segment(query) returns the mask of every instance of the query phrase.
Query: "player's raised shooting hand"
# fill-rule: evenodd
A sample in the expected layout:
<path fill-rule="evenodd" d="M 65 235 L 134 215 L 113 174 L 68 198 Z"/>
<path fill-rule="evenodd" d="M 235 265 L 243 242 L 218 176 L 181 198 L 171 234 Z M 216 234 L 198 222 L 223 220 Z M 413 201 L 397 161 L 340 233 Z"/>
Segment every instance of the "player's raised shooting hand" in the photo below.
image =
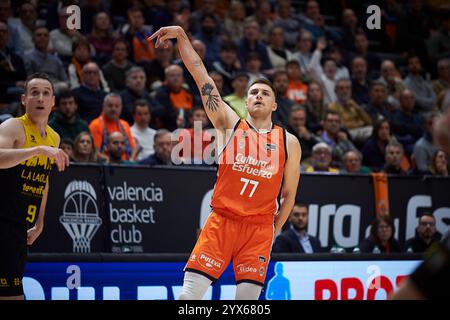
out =
<path fill-rule="evenodd" d="M 164 48 L 165 48 L 169 47 L 166 41 L 170 39 L 177 38 L 180 34 L 184 33 L 184 31 L 181 27 L 177 26 L 169 26 L 167 27 L 163 27 L 161 28 L 148 38 L 148 40 L 152 40 L 156 38 L 155 48 L 158 48 L 162 43 Z"/>

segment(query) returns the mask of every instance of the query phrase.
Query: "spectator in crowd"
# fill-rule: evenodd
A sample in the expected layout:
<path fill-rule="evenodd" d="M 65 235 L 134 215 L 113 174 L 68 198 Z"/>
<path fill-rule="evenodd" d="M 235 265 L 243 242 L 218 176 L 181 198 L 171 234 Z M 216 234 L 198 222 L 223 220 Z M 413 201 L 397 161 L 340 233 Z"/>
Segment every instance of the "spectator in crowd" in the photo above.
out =
<path fill-rule="evenodd" d="M 347 51 L 355 52 L 355 36 L 359 33 L 363 32 L 362 27 L 358 25 L 358 20 L 353 10 L 349 8 L 342 9 L 341 19 L 343 28 L 341 33 L 342 33 L 341 37 L 342 41 L 342 47 Z"/>
<path fill-rule="evenodd" d="M 446 153 L 442 150 L 437 150 L 430 161 L 429 170 L 430 173 L 435 176 L 445 176 L 445 177 L 449 176 L 449 170 L 448 157 Z"/>
<path fill-rule="evenodd" d="M 364 57 L 359 56 L 355 56 L 352 61 L 351 65 L 352 87 L 352 97 L 358 105 L 367 105 L 370 99 L 369 96 L 369 80 L 367 76 L 367 63 Z"/>
<path fill-rule="evenodd" d="M 50 43 L 49 44 L 49 49 L 56 52 L 63 63 L 66 67 L 68 65 L 72 57 L 73 52 L 72 47 L 73 47 L 73 43 L 77 38 L 81 38 L 82 34 L 76 29 L 69 29 L 67 21 L 70 15 L 67 11 L 67 7 L 63 5 L 58 11 L 58 18 L 59 28 L 51 30 L 49 34 Z"/>
<path fill-rule="evenodd" d="M 295 103 L 287 97 L 287 91 L 289 83 L 289 79 L 286 71 L 278 71 L 274 74 L 273 79 L 273 84 L 275 88 L 277 93 L 276 98 L 277 109 L 272 114 L 272 121 L 277 124 L 283 127 L 286 127 L 288 120 L 288 116 L 290 111 L 292 107 Z"/>
<path fill-rule="evenodd" d="M 194 38 L 199 40 L 203 42 L 208 49 L 205 54 L 205 60 L 207 64 L 211 64 L 215 61 L 219 60 L 221 47 L 221 40 L 219 32 L 221 23 L 216 22 L 215 15 L 211 14 L 206 14 L 201 17 L 201 28 L 198 33 L 194 33 Z"/>
<path fill-rule="evenodd" d="M 119 118 L 122 110 L 122 101 L 120 95 L 113 93 L 108 93 L 104 99 L 102 112 L 99 117 L 93 120 L 89 124 L 89 128 L 94 140 L 95 147 L 102 156 L 106 154 L 108 143 L 108 138 L 110 133 L 118 131 L 124 135 L 125 139 L 125 149 L 122 155 L 123 160 L 134 160 L 135 154 L 135 143 L 128 123 L 124 120 Z"/>
<path fill-rule="evenodd" d="M 115 40 L 119 36 L 116 32 L 112 32 L 112 27 L 109 14 L 104 11 L 99 11 L 94 17 L 94 21 L 91 33 L 87 37 L 87 39 L 94 48 L 95 50 L 95 60 L 99 65 L 103 65 L 111 59 L 111 57 Z"/>
<path fill-rule="evenodd" d="M 313 146 L 318 143 L 316 136 L 306 127 L 308 117 L 306 111 L 304 107 L 300 105 L 293 105 L 290 111 L 288 119 L 288 124 L 286 129 L 291 133 L 297 137 L 299 141 L 302 148 L 302 163 L 305 164 L 310 163 L 311 159 L 312 151 Z"/>
<path fill-rule="evenodd" d="M 290 0 L 278 0 L 276 6 L 276 17 L 273 22 L 273 26 L 282 27 L 286 35 L 285 42 L 288 49 L 294 49 L 298 36 L 300 30 L 302 26 L 299 20 L 295 15 L 292 4 Z"/>
<path fill-rule="evenodd" d="M 415 96 L 416 100 L 417 111 L 424 113 L 431 111 L 435 105 L 437 100 L 436 95 L 430 83 L 423 78 L 421 74 L 423 70 L 420 59 L 417 55 L 412 55 L 408 57 L 407 62 L 408 74 L 404 80 L 405 86 L 413 92 Z"/>
<path fill-rule="evenodd" d="M 386 147 L 392 138 L 389 121 L 385 119 L 375 123 L 373 131 L 371 137 L 367 140 L 362 148 L 363 162 L 364 165 L 367 166 L 376 171 L 380 170 L 384 167 L 385 161 L 385 153 Z"/>
<path fill-rule="evenodd" d="M 334 45 L 329 48 L 329 49 L 327 53 L 327 56 L 335 61 L 337 70 L 336 69 L 336 73 L 335 78 L 339 80 L 340 79 L 348 79 L 350 78 L 350 74 L 348 69 L 343 63 L 343 53 L 339 46 L 335 45 Z"/>
<path fill-rule="evenodd" d="M 340 115 L 333 111 L 329 110 L 325 112 L 322 124 L 323 130 L 320 136 L 320 141 L 324 142 L 329 145 L 332 150 L 334 164 L 339 166 L 342 162 L 343 156 L 347 151 L 357 149 L 354 145 L 349 139 L 347 133 L 341 130 L 340 119 Z"/>
<path fill-rule="evenodd" d="M 392 114 L 391 121 L 392 130 L 397 139 L 403 144 L 407 155 L 411 154 L 414 145 L 423 133 L 424 118 L 416 112 L 414 112 L 415 102 L 415 95 L 410 89 L 405 89 L 400 96 L 400 109 L 394 110 Z"/>
<path fill-rule="evenodd" d="M 249 81 L 248 82 L 250 86 L 254 81 L 258 79 L 265 78 L 267 79 L 266 75 L 261 72 L 261 59 L 257 52 L 252 52 L 247 55 L 246 60 L 246 70 L 249 77 Z"/>
<path fill-rule="evenodd" d="M 403 147 L 401 143 L 394 141 L 390 141 L 386 147 L 385 154 L 385 164 L 383 172 L 387 174 L 406 175 L 407 173 L 401 166 L 402 159 L 404 155 L 404 151 Z"/>
<path fill-rule="evenodd" d="M 394 227 L 392 219 L 389 215 L 378 215 L 374 220 L 371 225 L 370 236 L 361 243 L 359 247 L 362 253 L 395 253 L 402 252 L 402 248 L 398 242 L 394 237 Z"/>
<path fill-rule="evenodd" d="M 61 91 L 57 97 L 57 104 L 58 108 L 52 115 L 49 121 L 49 126 L 53 129 L 60 135 L 61 139 L 69 139 L 73 141 L 81 132 L 85 131 L 89 131 L 87 122 L 81 119 L 77 111 L 78 106 L 72 93 L 67 90 L 63 90 L 65 91 Z"/>
<path fill-rule="evenodd" d="M 439 59 L 450 56 L 450 39 L 449 35 L 450 29 L 450 16 L 448 12 L 444 12 L 440 22 L 440 27 L 438 31 L 428 39 L 427 44 L 428 54 L 430 59 L 433 64 L 437 62 Z"/>
<path fill-rule="evenodd" d="M 242 70 L 240 61 L 237 57 L 236 49 L 236 45 L 232 42 L 224 41 L 221 45 L 220 52 L 220 56 L 218 60 L 213 62 L 212 65 L 213 69 L 222 75 L 224 83 L 223 89 L 225 94 L 231 93 L 231 80 L 234 74 Z"/>
<path fill-rule="evenodd" d="M 337 100 L 328 105 L 328 110 L 338 112 L 342 126 L 348 130 L 354 142 L 362 143 L 365 142 L 372 132 L 373 128 L 371 119 L 364 109 L 355 102 L 352 98 L 352 93 L 351 80 L 343 78 L 336 81 L 335 89 Z"/>
<path fill-rule="evenodd" d="M 85 64 L 91 62 L 91 46 L 86 38 L 82 37 L 83 38 L 77 38 L 72 44 L 72 52 L 73 56 L 70 64 L 68 67 L 70 89 L 78 88 L 83 81 L 83 68 Z M 106 92 L 109 92 L 110 90 L 101 70 L 99 68 L 99 76 L 101 89 Z"/>
<path fill-rule="evenodd" d="M 134 102 L 133 111 L 133 115 L 134 123 L 131 128 L 131 132 L 133 137 L 136 141 L 137 149 L 137 160 L 142 160 L 146 158 L 154 153 L 154 137 L 156 132 L 153 128 L 149 128 L 151 119 L 151 112 L 149 104 L 147 100 L 143 99 L 139 99 Z"/>
<path fill-rule="evenodd" d="M 101 113 L 103 101 L 107 93 L 101 88 L 100 75 L 100 70 L 97 64 L 93 62 L 88 62 L 83 66 L 82 71 L 83 77 L 80 86 L 72 90 L 74 96 L 78 106 L 78 111 L 82 119 L 83 119 L 89 123 Z"/>
<path fill-rule="evenodd" d="M 273 252 L 280 253 L 315 253 L 322 252 L 322 246 L 319 239 L 307 233 L 308 223 L 308 205 L 301 203 L 296 203 L 293 208 L 288 219 L 289 223 L 289 227 L 284 230 L 275 240 L 273 247 Z"/>
<path fill-rule="evenodd" d="M 193 12 L 191 16 L 192 21 L 191 22 L 191 30 L 193 34 L 198 33 L 201 28 L 202 17 L 207 15 L 211 15 L 214 22 L 217 27 L 220 28 L 222 20 L 218 14 L 216 14 L 216 0 L 201 0 L 201 4 L 197 7 L 199 8 Z M 218 31 L 221 32 L 221 30 Z"/>
<path fill-rule="evenodd" d="M 212 71 L 209 73 L 211 78 L 216 86 L 219 93 L 223 96 L 225 95 L 224 92 L 224 79 L 221 73 L 220 73 L 216 71 Z"/>
<path fill-rule="evenodd" d="M 443 58 L 438 61 L 437 66 L 438 79 L 437 79 L 432 82 L 432 86 L 438 99 L 442 98 L 444 94 L 445 91 L 450 89 L 450 58 Z"/>
<path fill-rule="evenodd" d="M 332 160 L 332 148 L 327 144 L 323 142 L 318 142 L 312 149 L 312 165 L 306 167 L 305 172 L 324 172 L 336 174 L 339 173 L 339 169 L 335 168 L 331 166 Z"/>
<path fill-rule="evenodd" d="M 429 170 L 428 164 L 429 166 L 430 161 L 435 154 L 438 149 L 437 148 L 433 141 L 432 133 L 433 125 L 439 115 L 435 113 L 430 113 L 425 116 L 424 126 L 425 130 L 420 132 L 424 134 L 415 142 L 412 153 L 414 160 L 417 172 L 420 174 L 427 173 Z"/>
<path fill-rule="evenodd" d="M 335 42 L 340 41 L 340 35 L 336 32 L 326 26 L 324 17 L 320 11 L 320 6 L 318 2 L 314 0 L 309 0 L 306 4 L 305 10 L 305 14 L 303 18 L 304 23 L 304 27 L 311 32 L 313 36 L 316 40 L 321 37 L 326 37 L 326 38 Z"/>
<path fill-rule="evenodd" d="M 386 88 L 387 94 L 387 102 L 395 107 L 400 107 L 399 99 L 400 95 L 405 90 L 405 86 L 397 70 L 393 61 L 389 60 L 384 60 L 381 65 L 381 77 L 377 80 L 384 84 Z"/>
<path fill-rule="evenodd" d="M 129 52 L 128 57 L 134 62 L 139 64 L 147 61 L 151 61 L 155 56 L 153 43 L 147 40 L 151 35 L 150 29 L 149 31 L 144 24 L 145 22 L 142 10 L 139 6 L 135 6 L 127 10 L 128 24 L 128 28 L 125 33 L 124 36 L 129 45 L 128 48 Z"/>
<path fill-rule="evenodd" d="M 293 59 L 293 55 L 290 51 L 285 48 L 285 32 L 283 28 L 279 26 L 273 26 L 269 33 L 269 41 L 267 47 L 267 54 L 271 63 L 272 67 L 277 70 L 284 70 L 287 62 Z"/>
<path fill-rule="evenodd" d="M 108 134 L 108 141 L 106 149 L 107 159 L 106 164 L 128 165 L 132 165 L 136 164 L 135 162 L 123 159 L 124 157 L 126 146 L 126 138 L 124 134 L 120 132 L 116 131 Z"/>
<path fill-rule="evenodd" d="M 171 132 L 166 129 L 159 129 L 156 133 L 154 139 L 154 147 L 155 153 L 144 159 L 139 162 L 140 164 L 147 165 L 172 165 L 171 152 L 172 154 L 173 145 L 171 137 Z"/>
<path fill-rule="evenodd" d="M 105 78 L 111 91 L 117 93 L 125 89 L 126 83 L 126 74 L 128 70 L 130 70 L 133 65 L 127 58 L 128 56 L 127 42 L 123 39 L 118 38 L 113 45 L 112 55 L 112 59 L 103 66 L 102 70 Z"/>
<path fill-rule="evenodd" d="M 354 45 L 355 47 L 355 55 L 362 57 L 366 60 L 367 64 L 367 74 L 369 79 L 374 79 L 379 76 L 380 70 L 379 72 L 381 62 L 377 55 L 369 50 L 369 42 L 365 33 L 360 32 L 355 35 Z"/>
<path fill-rule="evenodd" d="M 17 55 L 21 55 L 23 52 L 21 41 L 17 28 L 17 26 L 12 23 L 11 14 L 11 0 L 2 0 L 0 3 L 0 22 L 7 24 L 7 32 L 9 35 L 9 39 L 7 36 L 7 47 Z"/>
<path fill-rule="evenodd" d="M 294 52 L 293 57 L 295 59 L 299 62 L 301 69 L 302 73 L 306 75 L 309 73 L 312 54 L 313 42 L 313 38 L 310 32 L 306 30 L 302 29 L 298 35 L 297 39 L 296 52 Z"/>
<path fill-rule="evenodd" d="M 74 139 L 74 146 L 73 150 L 72 159 L 74 162 L 89 163 L 96 163 L 100 161 L 98 157 L 97 152 L 94 146 L 94 141 L 92 135 L 87 131 L 81 133 Z"/>
<path fill-rule="evenodd" d="M 33 34 L 34 49 L 33 49 L 24 55 L 25 68 L 28 75 L 39 72 L 47 73 L 55 88 L 55 92 L 58 93 L 60 89 L 67 88 L 68 77 L 62 62 L 58 57 L 48 52 L 49 34 L 47 27 L 40 26 L 42 27 L 36 27 Z"/>
<path fill-rule="evenodd" d="M 232 0 L 229 9 L 228 13 L 223 22 L 224 30 L 229 39 L 233 41 L 236 41 L 243 37 L 244 23 L 246 15 L 244 4 L 240 1 Z"/>
<path fill-rule="evenodd" d="M 22 54 L 34 49 L 35 45 L 34 42 L 33 37 L 37 24 L 36 24 L 38 16 L 36 5 L 31 1 L 23 1 L 19 8 L 19 18 L 16 24 L 17 31 L 20 38 Z"/>
<path fill-rule="evenodd" d="M 418 224 L 416 228 L 416 232 L 415 236 L 407 240 L 404 247 L 406 252 L 422 253 L 426 251 L 433 243 L 438 243 L 440 240 L 442 235 L 437 231 L 436 226 L 436 219 L 432 213 L 426 212 L 419 217 Z"/>
<path fill-rule="evenodd" d="M 260 27 L 260 40 L 267 43 L 268 39 L 269 32 L 273 25 L 272 18 L 272 9 L 271 4 L 269 0 L 259 0 L 257 5 L 253 12 L 253 15 L 248 16 L 245 18 L 245 22 L 250 21 L 256 21 Z"/>
<path fill-rule="evenodd" d="M 308 85 L 302 82 L 302 78 L 301 69 L 299 64 L 297 60 L 291 60 L 286 63 L 286 70 L 289 80 L 287 91 L 287 97 L 291 100 L 298 104 L 304 104 L 307 98 Z"/>
<path fill-rule="evenodd" d="M 386 87 L 384 83 L 379 81 L 373 81 L 370 86 L 369 93 L 369 102 L 366 106 L 365 110 L 370 116 L 372 120 L 372 123 L 378 122 L 384 119 L 390 120 L 391 116 L 391 109 L 392 111 L 391 105 L 388 104 L 386 100 L 387 94 Z"/>
<path fill-rule="evenodd" d="M 234 91 L 229 95 L 225 96 L 223 99 L 238 115 L 242 119 L 246 119 L 248 114 L 246 103 L 246 97 L 247 89 L 249 85 L 249 75 L 245 72 L 239 72 L 234 74 L 231 84 Z"/>
<path fill-rule="evenodd" d="M 324 116 L 326 108 L 323 97 L 324 97 L 322 88 L 319 83 L 315 82 L 311 82 L 308 87 L 307 98 L 304 105 L 307 113 L 308 122 L 306 124 L 308 128 L 314 132 L 317 132 L 321 127 L 320 123 Z"/>
<path fill-rule="evenodd" d="M 167 42 L 167 47 L 163 46 L 159 46 L 158 48 L 155 48 L 155 59 L 149 62 L 144 65 L 144 69 L 147 77 L 146 87 L 150 90 L 154 90 L 161 86 L 165 79 L 165 69 L 173 63 L 174 57 L 174 50 L 173 43 L 170 41 Z"/>
<path fill-rule="evenodd" d="M 156 90 L 155 96 L 155 100 L 162 106 L 163 110 L 159 118 L 167 129 L 169 130 L 173 130 L 177 128 L 176 121 L 180 112 L 183 113 L 192 109 L 193 105 L 193 95 L 186 89 L 182 86 L 184 81 L 183 72 L 182 68 L 177 65 L 171 65 L 165 69 L 165 73 L 166 79 L 163 85 Z"/>
<path fill-rule="evenodd" d="M 24 63 L 21 57 L 8 48 L 7 44 L 9 31 L 6 23 L 0 21 L 0 97 L 1 95 L 0 102 L 6 103 L 18 101 L 23 91 L 22 87 L 26 78 L 26 73 Z"/>
<path fill-rule="evenodd" d="M 371 173 L 371 171 L 368 167 L 362 166 L 362 154 L 357 150 L 349 150 L 344 154 L 343 161 L 343 170 L 340 170 L 341 173 L 362 174 L 367 174 Z"/>
<path fill-rule="evenodd" d="M 107 1 L 97 0 L 91 0 L 87 1 L 81 1 L 80 7 L 82 14 L 83 18 L 81 20 L 81 33 L 86 36 L 93 28 L 94 18 L 97 13 L 102 12 L 108 11 L 107 8 L 109 4 Z"/>
<path fill-rule="evenodd" d="M 71 160 L 73 159 L 73 154 L 74 144 L 73 140 L 69 139 L 65 138 L 67 139 L 61 139 L 60 144 L 60 148 L 68 155 Z"/>
<path fill-rule="evenodd" d="M 250 20 L 245 22 L 244 29 L 244 37 L 237 42 L 237 55 L 242 67 L 245 69 L 245 58 L 249 52 L 257 52 L 261 58 L 262 64 L 261 68 L 264 72 L 271 69 L 272 65 L 267 53 L 266 45 L 260 40 L 260 29 L 258 23 Z"/>

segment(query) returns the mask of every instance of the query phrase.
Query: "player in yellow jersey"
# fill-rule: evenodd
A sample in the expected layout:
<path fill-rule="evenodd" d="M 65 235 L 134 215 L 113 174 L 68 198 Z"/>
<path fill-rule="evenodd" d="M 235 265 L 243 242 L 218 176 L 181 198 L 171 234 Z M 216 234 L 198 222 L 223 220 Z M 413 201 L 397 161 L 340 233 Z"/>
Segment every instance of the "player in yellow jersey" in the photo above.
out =
<path fill-rule="evenodd" d="M 22 117 L 10 119 L 0 125 L 0 272 L 0 299 L 19 300 L 24 299 L 22 281 L 27 253 L 27 244 L 31 245 L 41 233 L 43 229 L 45 209 L 48 190 L 48 175 L 54 163 L 61 172 L 69 163 L 69 158 L 62 150 L 58 148 L 60 140 L 59 135 L 47 125 L 49 115 L 55 103 L 55 99 L 53 85 L 46 74 L 38 73 L 30 76 L 25 83 L 24 87 L 25 91 L 21 98 L 21 102 L 25 107 L 25 113 Z"/>
<path fill-rule="evenodd" d="M 199 89 L 206 112 L 217 132 L 217 139 L 220 152 L 218 175 L 211 204 L 212 211 L 207 220 L 186 266 L 183 286 L 179 299 L 202 299 L 210 284 L 219 278 L 229 263 L 233 260 L 236 284 L 236 299 L 258 299 L 265 280 L 274 236 L 281 228 L 287 219 L 294 205 L 300 173 L 301 148 L 298 140 L 282 128 L 271 124 L 272 112 L 277 109 L 275 88 L 268 80 L 260 79 L 252 83 L 248 89 L 246 104 L 248 111 L 247 119 L 241 119 L 222 99 L 213 81 L 208 74 L 200 58 L 193 48 L 184 30 L 177 26 L 160 28 L 150 39 L 156 39 L 155 47 L 166 46 L 169 39 L 177 39 L 177 44 L 182 60 L 193 77 Z"/>

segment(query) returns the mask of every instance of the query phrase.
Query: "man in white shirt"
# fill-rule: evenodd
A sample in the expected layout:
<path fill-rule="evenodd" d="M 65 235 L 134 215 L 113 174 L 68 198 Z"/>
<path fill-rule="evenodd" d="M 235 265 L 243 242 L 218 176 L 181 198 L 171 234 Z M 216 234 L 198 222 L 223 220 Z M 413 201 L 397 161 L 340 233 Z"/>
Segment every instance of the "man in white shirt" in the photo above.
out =
<path fill-rule="evenodd" d="M 151 118 L 151 114 L 150 107 L 147 101 L 143 99 L 138 99 L 140 100 L 136 100 L 133 106 L 133 115 L 134 123 L 131 128 L 131 132 L 133 137 L 136 141 L 136 145 L 138 150 L 137 156 L 137 160 L 141 160 L 146 158 L 154 153 L 154 137 L 156 132 L 157 131 L 149 127 L 149 125 Z"/>

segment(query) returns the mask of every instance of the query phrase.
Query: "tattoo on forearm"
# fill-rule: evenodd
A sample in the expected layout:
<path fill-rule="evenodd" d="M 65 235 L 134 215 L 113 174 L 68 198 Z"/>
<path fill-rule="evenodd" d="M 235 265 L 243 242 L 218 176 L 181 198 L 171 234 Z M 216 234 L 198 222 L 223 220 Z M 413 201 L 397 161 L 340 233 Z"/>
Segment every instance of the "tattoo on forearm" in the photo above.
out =
<path fill-rule="evenodd" d="M 205 83 L 202 88 L 201 91 L 202 96 L 206 96 L 207 97 L 206 104 L 207 108 L 211 111 L 214 112 L 218 109 L 219 105 L 219 95 L 215 94 L 212 94 L 213 86 L 213 85 L 209 83 Z"/>

